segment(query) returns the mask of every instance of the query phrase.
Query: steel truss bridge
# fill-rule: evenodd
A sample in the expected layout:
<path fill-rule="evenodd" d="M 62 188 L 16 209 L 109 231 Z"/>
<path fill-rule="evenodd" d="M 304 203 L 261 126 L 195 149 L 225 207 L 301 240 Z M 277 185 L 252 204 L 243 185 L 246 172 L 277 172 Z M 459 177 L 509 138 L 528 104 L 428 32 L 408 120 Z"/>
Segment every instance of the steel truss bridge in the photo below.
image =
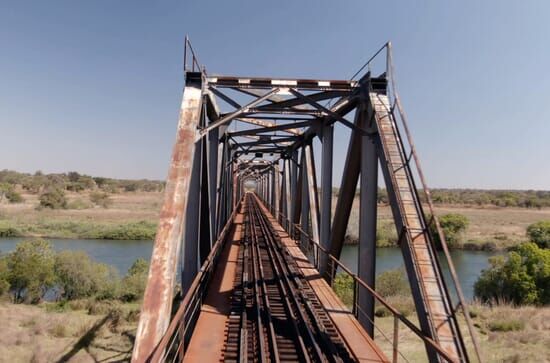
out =
<path fill-rule="evenodd" d="M 257 362 L 393 362 L 410 360 L 400 350 L 399 337 L 404 328 L 424 345 L 428 362 L 468 362 L 481 360 L 467 306 L 440 227 L 396 89 L 390 42 L 383 47 L 349 80 L 288 79 L 210 75 L 201 67 L 187 37 L 185 44 L 185 88 L 160 219 L 132 358 L 134 362 L 194 361 Z M 419 324 L 411 322 L 375 291 L 377 196 L 379 167 L 384 180 Z M 358 184 L 359 188 L 359 249 L 358 271 L 355 275 L 339 261 Z M 394 317 L 393 332 L 385 335 L 387 350 L 374 336 L 376 330 L 375 303 L 386 308 Z M 336 273 L 348 274 L 354 283 L 352 307 L 345 306 L 331 289 Z M 336 126 L 348 128 L 347 152 L 342 159 L 333 160 L 334 132 Z M 333 164 L 344 165 L 334 210 L 333 205 Z M 452 279 L 445 280 L 436 249 L 441 249 Z M 466 326 L 467 340 L 459 325 L 459 315 Z M 435 244 L 434 229 L 439 236 L 440 246 Z M 382 70 L 374 74 L 376 61 Z"/>

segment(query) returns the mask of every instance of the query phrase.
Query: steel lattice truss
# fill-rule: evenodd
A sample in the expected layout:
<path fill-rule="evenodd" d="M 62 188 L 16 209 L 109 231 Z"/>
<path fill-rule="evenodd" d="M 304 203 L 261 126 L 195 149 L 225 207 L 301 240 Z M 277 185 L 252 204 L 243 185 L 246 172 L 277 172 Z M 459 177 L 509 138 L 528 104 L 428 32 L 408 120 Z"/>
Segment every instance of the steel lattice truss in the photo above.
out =
<path fill-rule="evenodd" d="M 205 286 L 219 255 L 219 245 L 226 234 L 237 204 L 242 197 L 246 183 L 255 185 L 256 192 L 283 226 L 306 248 L 311 240 L 323 253 L 317 252 L 314 257 L 318 271 L 330 280 L 334 271 L 333 259 L 339 259 L 356 190 L 360 186 L 359 268 L 358 277 L 367 286 L 374 287 L 375 266 L 378 171 L 380 165 L 390 201 L 408 276 L 428 354 L 431 361 L 469 361 L 456 315 L 457 310 L 465 312 L 466 320 L 470 323 L 466 305 L 450 258 L 448 262 L 459 299 L 458 304 L 453 304 L 448 286 L 443 277 L 429 226 L 433 223 L 441 230 L 433 212 L 430 197 L 395 88 L 391 63 L 391 47 L 388 42 L 376 55 L 387 57 L 384 71 L 374 76 L 368 69 L 358 80 L 337 80 L 254 78 L 206 75 L 191 52 L 192 67 L 188 67 L 180 118 L 152 260 L 134 352 L 134 361 L 142 361 L 169 348 L 169 341 L 179 334 L 184 347 Z M 338 122 L 351 130 L 345 161 L 341 184 L 334 214 L 331 210 L 332 190 L 334 126 Z M 356 304 L 364 314 L 356 316 L 372 337 L 373 330 L 375 294 L 366 288 L 359 289 Z M 180 285 L 184 299 L 175 318 L 171 319 L 175 283 Z M 312 144 L 315 138 L 322 143 L 317 156 Z M 315 158 L 320 158 L 320 178 L 316 176 Z M 420 203 L 420 193 L 425 193 L 428 203 Z M 428 220 L 424 211 L 426 205 L 432 218 Z M 449 254 L 441 234 L 444 253 Z"/>

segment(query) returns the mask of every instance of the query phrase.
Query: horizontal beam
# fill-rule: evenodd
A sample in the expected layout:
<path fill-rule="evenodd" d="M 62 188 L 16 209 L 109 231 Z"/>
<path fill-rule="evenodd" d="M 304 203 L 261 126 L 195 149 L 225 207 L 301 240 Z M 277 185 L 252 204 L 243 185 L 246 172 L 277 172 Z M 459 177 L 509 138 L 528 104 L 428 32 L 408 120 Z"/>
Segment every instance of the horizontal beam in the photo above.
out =
<path fill-rule="evenodd" d="M 260 106 L 256 108 L 258 110 L 266 109 L 287 108 L 302 105 L 307 103 L 301 98 L 295 97 L 297 98 L 288 99 L 284 101 L 276 102 L 264 106 Z M 308 95 L 309 98 L 317 102 L 330 99 L 347 96 L 351 93 L 348 91 L 324 91 Z"/>
<path fill-rule="evenodd" d="M 238 136 L 255 135 L 261 133 L 280 131 L 296 128 L 306 127 L 310 126 L 318 120 L 314 120 L 285 124 L 278 125 L 270 127 L 264 127 L 238 131 L 233 132 L 229 132 L 228 135 L 234 137 Z"/>
<path fill-rule="evenodd" d="M 342 80 L 326 80 L 304 79 L 281 79 L 269 78 L 247 77 L 214 76 L 212 77 L 207 77 L 207 84 L 214 85 L 220 87 L 243 88 L 263 88 L 286 87 L 291 87 L 299 89 L 330 90 L 350 90 L 358 87 L 358 81 Z"/>
<path fill-rule="evenodd" d="M 236 144 L 242 147 L 251 146 L 255 146 L 269 144 L 274 144 L 286 142 L 291 142 L 297 140 L 298 136 L 291 136 L 287 137 L 283 137 L 275 138 L 269 137 L 265 138 L 263 137 L 258 140 L 254 141 L 246 142 L 239 142 L 236 140 L 234 140 Z"/>

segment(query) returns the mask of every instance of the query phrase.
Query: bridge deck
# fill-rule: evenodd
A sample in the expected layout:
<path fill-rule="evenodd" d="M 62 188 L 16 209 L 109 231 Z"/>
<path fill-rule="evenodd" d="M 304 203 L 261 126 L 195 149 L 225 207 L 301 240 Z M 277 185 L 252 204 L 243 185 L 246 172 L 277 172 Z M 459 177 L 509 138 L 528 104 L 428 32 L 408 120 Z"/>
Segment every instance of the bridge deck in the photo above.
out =
<path fill-rule="evenodd" d="M 242 204 L 239 211 L 235 217 L 232 229 L 220 258 L 220 262 L 215 271 L 202 307 L 196 326 L 185 355 L 184 362 L 218 362 L 222 361 L 223 350 L 225 343 L 225 333 L 227 321 L 231 308 L 231 299 L 238 259 L 239 246 L 243 235 L 243 222 L 244 216 Z"/>
<path fill-rule="evenodd" d="M 224 360 L 224 348 L 226 343 L 227 325 L 231 310 L 231 298 L 235 284 L 238 267 L 239 246 L 245 238 L 245 229 L 244 225 L 247 206 L 243 204 L 235 219 L 234 226 L 224 249 L 210 285 L 194 331 L 185 355 L 184 362 L 220 362 Z M 300 270 L 309 284 L 346 344 L 349 351 L 354 360 L 364 362 L 387 362 L 389 361 L 368 335 L 353 315 L 338 298 L 325 280 L 321 278 L 318 272 L 309 262 L 306 257 L 262 203 L 258 200 L 260 209 L 286 249 L 295 259 Z"/>

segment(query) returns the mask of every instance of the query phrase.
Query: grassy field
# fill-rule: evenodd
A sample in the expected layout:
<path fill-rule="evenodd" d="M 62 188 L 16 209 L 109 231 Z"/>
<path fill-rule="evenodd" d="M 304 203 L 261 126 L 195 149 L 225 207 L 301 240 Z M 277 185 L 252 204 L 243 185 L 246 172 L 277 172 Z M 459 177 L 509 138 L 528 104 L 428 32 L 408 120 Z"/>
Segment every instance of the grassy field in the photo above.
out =
<path fill-rule="evenodd" d="M 526 240 L 526 230 L 527 226 L 541 220 L 550 220 L 550 208 L 534 209 L 511 207 L 503 207 L 487 206 L 477 207 L 449 205 L 437 205 L 435 209 L 436 215 L 441 215 L 449 213 L 458 213 L 467 217 L 469 221 L 469 225 L 465 233 L 464 240 L 466 244 L 466 248 L 470 248 L 480 246 L 488 242 L 493 242 L 497 249 L 504 249 Z M 359 199 L 355 198 L 349 223 L 347 233 L 351 237 L 350 241 L 358 237 L 359 214 Z M 396 236 L 393 225 L 393 219 L 390 207 L 386 205 L 379 205 L 378 212 L 379 227 L 383 227 L 387 229 L 393 229 L 392 233 Z M 333 210 L 337 202 L 333 201 Z M 474 246 L 467 246 L 468 243 Z"/>
<path fill-rule="evenodd" d="M 111 195 L 112 204 L 109 208 L 93 207 L 89 201 L 89 192 L 76 193 L 67 191 L 69 205 L 78 206 L 82 209 L 37 210 L 38 200 L 35 194 L 23 194 L 25 202 L 20 204 L 9 204 L 5 202 L 0 205 L 0 236 L 3 228 L 12 227 L 22 236 L 31 236 L 57 238 L 108 238 L 131 239 L 137 237 L 153 239 L 163 196 L 162 192 L 122 192 Z M 536 209 L 509 207 L 469 207 L 450 205 L 437 205 L 436 214 L 457 213 L 465 215 L 470 223 L 464 237 L 465 242 L 474 246 L 492 242 L 499 249 L 503 249 L 525 240 L 525 229 L 529 224 L 542 220 L 550 220 L 550 208 Z M 390 208 L 386 205 L 380 205 L 378 212 L 380 226 L 395 235 L 392 224 L 393 222 Z M 358 197 L 354 202 L 347 233 L 352 241 L 357 237 L 359 214 Z M 333 198 L 333 210 L 337 199 Z"/>
<path fill-rule="evenodd" d="M 85 308 L 73 311 L 60 312 L 50 311 L 48 305 L 42 304 L 38 306 L 0 302 L 0 320 L 2 324 L 0 331 L 0 362 L 24 362 L 41 363 L 62 361 L 67 362 L 122 362 L 129 361 L 133 344 L 137 322 L 137 316 L 135 312 L 139 307 L 134 304 L 127 304 L 118 308 L 119 314 L 115 315 L 106 315 L 104 311 L 90 313 Z"/>
<path fill-rule="evenodd" d="M 25 202 L 20 204 L 0 204 L 0 228 L 8 226 L 14 228 L 20 236 L 63 238 L 98 238 L 121 239 L 152 239 L 156 231 L 158 216 L 162 200 L 162 193 L 156 192 L 127 192 L 110 195 L 113 202 L 109 208 L 94 207 L 88 202 L 89 198 L 88 193 L 68 193 L 69 205 L 79 205 L 87 208 L 77 209 L 37 209 L 38 200 L 36 195 L 24 194 Z"/>
<path fill-rule="evenodd" d="M 507 305 L 492 307 L 475 305 L 471 307 L 473 319 L 480 342 L 481 353 L 483 361 L 489 363 L 550 362 L 550 307 L 538 308 L 528 306 L 515 308 Z M 409 362 L 428 362 L 422 341 L 402 324 L 399 333 L 399 351 Z M 393 336 L 393 317 L 385 317 L 376 319 L 377 330 L 375 336 L 375 340 L 387 355 L 391 358 L 392 347 L 391 340 Z M 470 338 L 466 338 L 466 344 L 472 357 L 474 353 Z M 467 331 L 464 321 L 460 321 L 464 335 Z M 415 316 L 409 316 L 410 320 L 417 322 Z M 389 337 L 389 342 L 384 336 Z"/>

